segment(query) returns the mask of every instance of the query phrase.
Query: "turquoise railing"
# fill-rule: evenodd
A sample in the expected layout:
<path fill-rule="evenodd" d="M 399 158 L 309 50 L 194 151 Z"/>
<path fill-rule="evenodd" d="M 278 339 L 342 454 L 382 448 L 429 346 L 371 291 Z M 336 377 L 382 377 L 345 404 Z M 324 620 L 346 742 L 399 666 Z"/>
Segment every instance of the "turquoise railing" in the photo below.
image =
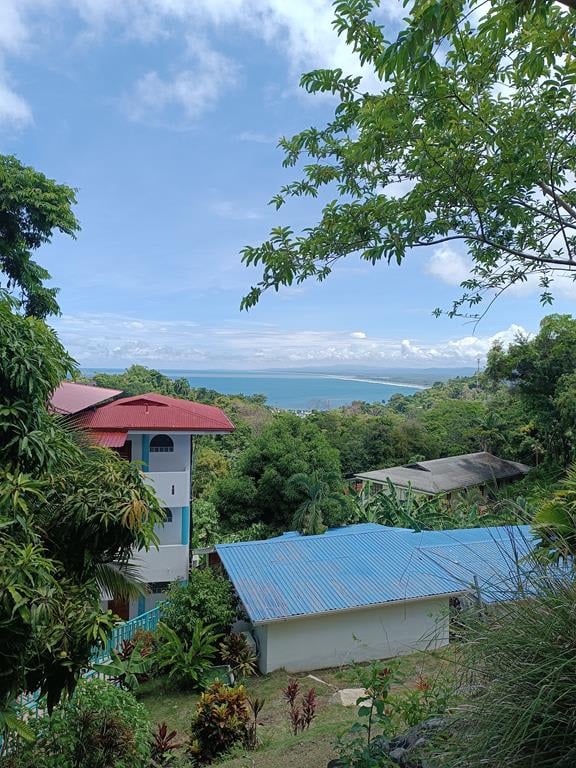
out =
<path fill-rule="evenodd" d="M 91 658 L 91 663 L 103 663 L 109 659 L 113 649 L 120 649 L 123 641 L 130 640 L 139 629 L 152 632 L 156 630 L 160 617 L 161 604 L 152 609 L 142 614 L 115 627 L 105 647 L 97 651 Z"/>
<path fill-rule="evenodd" d="M 157 627 L 160 618 L 161 604 L 158 604 L 155 608 L 119 625 L 114 628 L 106 646 L 93 654 L 90 660 L 92 664 L 99 663 L 106 663 L 111 657 L 111 650 L 120 649 L 123 641 L 130 640 L 139 629 L 153 632 Z M 25 717 L 37 717 L 43 715 L 46 710 L 45 701 L 40 696 L 38 691 L 33 693 L 23 694 L 19 698 L 19 704 L 25 709 Z M 96 675 L 95 670 L 87 669 L 82 675 L 87 679 L 95 676 L 104 677 L 100 674 Z"/>

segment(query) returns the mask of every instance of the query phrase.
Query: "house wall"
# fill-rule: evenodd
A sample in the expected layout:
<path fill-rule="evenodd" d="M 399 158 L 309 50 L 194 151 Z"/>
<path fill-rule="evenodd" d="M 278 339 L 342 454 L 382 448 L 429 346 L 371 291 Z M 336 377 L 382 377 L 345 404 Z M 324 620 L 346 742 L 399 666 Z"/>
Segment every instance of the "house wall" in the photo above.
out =
<path fill-rule="evenodd" d="M 172 522 L 166 521 L 155 526 L 155 531 L 159 538 L 159 546 L 171 545 L 188 543 L 182 541 L 182 521 L 183 507 L 169 507 L 172 517 Z M 184 507 L 184 513 L 189 515 L 189 507 Z"/>
<path fill-rule="evenodd" d="M 408 654 L 420 650 L 430 650 L 449 644 L 449 630 L 448 598 L 437 598 L 362 609 L 269 623 L 254 629 L 260 651 L 259 665 L 262 672 L 266 673 L 283 668 L 290 672 L 306 671 Z"/>
<path fill-rule="evenodd" d="M 174 444 L 174 452 L 158 452 L 150 451 L 149 456 L 149 466 L 148 471 L 153 472 L 162 472 L 189 471 L 190 467 L 190 434 L 172 433 L 167 432 L 161 434 L 166 434 L 170 436 Z M 150 433 L 150 439 L 161 432 Z"/>

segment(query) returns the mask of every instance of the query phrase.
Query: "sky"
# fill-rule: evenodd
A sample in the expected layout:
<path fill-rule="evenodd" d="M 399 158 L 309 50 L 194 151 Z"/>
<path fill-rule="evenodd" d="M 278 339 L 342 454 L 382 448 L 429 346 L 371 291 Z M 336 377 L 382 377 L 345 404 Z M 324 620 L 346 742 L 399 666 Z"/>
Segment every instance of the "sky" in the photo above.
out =
<path fill-rule="evenodd" d="M 62 316 L 52 322 L 63 342 L 81 366 L 119 368 L 134 363 L 165 369 L 244 369 L 321 366 L 462 367 L 483 359 L 495 339 L 508 343 L 519 332 L 533 333 L 548 312 L 572 312 L 576 287 L 571 281 L 557 283 L 554 310 L 539 307 L 537 285 L 526 283 L 499 300 L 478 327 L 461 319 L 433 318 L 435 306 L 447 307 L 459 294 L 458 284 L 469 273 L 466 253 L 445 246 L 409 254 L 403 266 L 369 265 L 352 256 L 338 264 L 333 275 L 321 284 L 310 282 L 265 295 L 254 310 L 240 312 L 240 300 L 259 276 L 241 264 L 241 248 L 264 241 L 271 227 L 290 224 L 297 229 L 314 224 L 320 211 L 316 201 L 297 201 L 276 212 L 268 203 L 281 186 L 294 179 L 294 170 L 284 169 L 277 138 L 329 121 L 336 103 L 326 96 L 308 96 L 298 86 L 300 74 L 318 67 L 342 67 L 347 73 L 361 73 L 359 62 L 331 28 L 332 13 L 330 0 L 0 0 L 0 150 L 77 189 L 77 213 L 82 229 L 75 241 L 58 235 L 36 255 L 59 287 Z M 383 0 L 379 18 L 392 35 L 399 27 L 403 8 L 393 0 Z M 366 87 L 378 87 L 367 77 Z"/>

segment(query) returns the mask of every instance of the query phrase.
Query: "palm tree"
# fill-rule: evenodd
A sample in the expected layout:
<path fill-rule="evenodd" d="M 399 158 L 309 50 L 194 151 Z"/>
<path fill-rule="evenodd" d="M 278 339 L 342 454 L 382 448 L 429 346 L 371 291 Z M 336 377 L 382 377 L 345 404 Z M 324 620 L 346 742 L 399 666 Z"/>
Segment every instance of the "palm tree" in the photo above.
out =
<path fill-rule="evenodd" d="M 336 504 L 342 507 L 346 506 L 346 500 L 342 491 L 333 490 L 339 479 L 334 472 L 321 474 L 316 470 L 309 474 L 299 472 L 291 477 L 288 484 L 289 493 L 292 497 L 302 499 L 293 517 L 293 527 L 305 535 L 319 534 L 326 530 L 323 519 L 323 512 L 327 504 Z"/>

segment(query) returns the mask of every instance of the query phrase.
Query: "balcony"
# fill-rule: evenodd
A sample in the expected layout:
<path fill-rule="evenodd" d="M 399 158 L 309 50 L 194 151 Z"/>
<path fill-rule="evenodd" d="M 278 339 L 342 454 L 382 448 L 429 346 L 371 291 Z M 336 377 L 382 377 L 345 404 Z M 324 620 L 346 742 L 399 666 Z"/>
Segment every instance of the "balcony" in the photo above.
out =
<path fill-rule="evenodd" d="M 141 580 L 147 583 L 154 582 L 172 581 L 186 579 L 188 575 L 188 547 L 184 545 L 160 545 L 158 549 L 152 549 L 148 551 L 140 550 L 134 554 L 131 561 L 138 570 Z"/>
<path fill-rule="evenodd" d="M 190 505 L 190 476 L 188 471 L 163 471 L 161 472 L 150 472 L 144 473 L 146 482 L 153 487 L 163 507 L 186 507 Z"/>

